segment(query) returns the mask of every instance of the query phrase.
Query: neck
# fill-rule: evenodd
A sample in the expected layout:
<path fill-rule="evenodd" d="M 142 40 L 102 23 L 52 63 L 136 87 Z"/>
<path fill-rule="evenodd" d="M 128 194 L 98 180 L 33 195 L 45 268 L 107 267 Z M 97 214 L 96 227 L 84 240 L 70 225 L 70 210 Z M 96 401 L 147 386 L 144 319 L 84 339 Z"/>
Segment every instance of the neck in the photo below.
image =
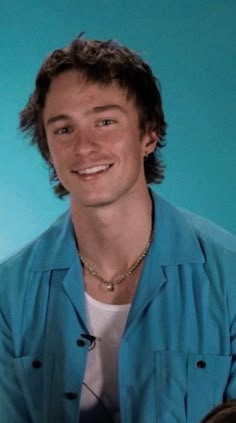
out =
<path fill-rule="evenodd" d="M 152 204 L 148 189 L 140 196 L 132 201 L 95 208 L 83 208 L 76 204 L 71 204 L 72 219 L 79 249 L 81 254 L 89 263 L 93 267 L 103 275 L 108 280 L 127 270 L 144 249 L 149 240 L 152 228 Z"/>

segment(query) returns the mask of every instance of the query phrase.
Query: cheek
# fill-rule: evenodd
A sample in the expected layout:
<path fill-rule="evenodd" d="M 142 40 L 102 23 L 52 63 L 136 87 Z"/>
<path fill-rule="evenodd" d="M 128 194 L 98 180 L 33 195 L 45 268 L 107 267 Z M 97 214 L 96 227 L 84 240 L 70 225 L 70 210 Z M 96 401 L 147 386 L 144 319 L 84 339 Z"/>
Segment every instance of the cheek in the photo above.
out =
<path fill-rule="evenodd" d="M 64 169 L 66 164 L 65 159 L 60 155 L 54 153 L 56 152 L 52 151 L 51 153 L 50 160 L 51 163 L 56 171 L 59 177 L 63 172 L 63 168 Z"/>
<path fill-rule="evenodd" d="M 52 143 L 51 146 L 49 143 L 49 149 L 51 160 L 53 163 L 54 164 L 58 164 L 62 163 L 67 160 L 68 154 L 69 154 L 68 147 L 66 149 L 65 146 Z"/>
<path fill-rule="evenodd" d="M 139 139 L 137 137 L 135 140 L 134 138 L 130 144 L 126 146 L 126 154 L 133 158 L 136 161 L 141 159 L 143 155 L 143 148 L 141 143 Z"/>

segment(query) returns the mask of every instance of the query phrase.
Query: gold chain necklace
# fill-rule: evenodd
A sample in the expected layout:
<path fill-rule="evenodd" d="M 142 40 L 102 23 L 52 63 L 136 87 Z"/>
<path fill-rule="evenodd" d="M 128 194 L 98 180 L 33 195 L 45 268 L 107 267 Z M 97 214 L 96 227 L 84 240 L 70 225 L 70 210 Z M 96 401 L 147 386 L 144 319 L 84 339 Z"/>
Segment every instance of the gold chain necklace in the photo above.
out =
<path fill-rule="evenodd" d="M 145 248 L 142 252 L 128 269 L 125 273 L 123 273 L 113 280 L 113 279 L 109 281 L 104 278 L 87 262 L 83 256 L 79 253 L 80 259 L 85 268 L 87 269 L 89 273 L 99 280 L 100 280 L 101 284 L 105 285 L 106 289 L 110 292 L 113 292 L 115 288 L 115 285 L 118 285 L 131 275 L 143 260 L 146 256 L 150 247 L 152 240 L 152 236 L 151 236 Z"/>

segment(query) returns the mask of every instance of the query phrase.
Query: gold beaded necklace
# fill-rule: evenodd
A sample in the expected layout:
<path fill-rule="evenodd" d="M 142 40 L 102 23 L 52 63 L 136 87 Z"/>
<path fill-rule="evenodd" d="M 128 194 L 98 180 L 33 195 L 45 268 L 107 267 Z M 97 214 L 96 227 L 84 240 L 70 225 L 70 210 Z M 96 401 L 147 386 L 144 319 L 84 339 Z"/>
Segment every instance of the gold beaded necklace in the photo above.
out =
<path fill-rule="evenodd" d="M 136 259 L 126 272 L 113 279 L 110 280 L 110 281 L 106 279 L 102 276 L 87 262 L 83 256 L 79 253 L 80 260 L 83 265 L 88 271 L 88 272 L 96 278 L 106 287 L 107 291 L 112 292 L 114 291 L 115 287 L 115 285 L 119 285 L 121 283 L 133 273 L 146 256 L 149 250 L 152 240 L 152 236 L 151 236 L 146 246 L 142 252 Z"/>

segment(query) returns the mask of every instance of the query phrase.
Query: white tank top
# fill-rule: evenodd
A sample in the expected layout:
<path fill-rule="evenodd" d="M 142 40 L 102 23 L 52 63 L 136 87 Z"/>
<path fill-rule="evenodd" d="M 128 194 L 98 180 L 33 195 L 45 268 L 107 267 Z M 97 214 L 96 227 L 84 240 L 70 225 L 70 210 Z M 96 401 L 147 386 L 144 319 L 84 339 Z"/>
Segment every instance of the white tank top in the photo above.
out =
<path fill-rule="evenodd" d="M 112 422 L 119 422 L 119 401 L 118 378 L 118 350 L 120 342 L 124 329 L 129 311 L 131 305 L 113 305 L 101 303 L 85 293 L 86 297 L 86 303 L 88 324 L 89 334 L 96 336 L 95 347 L 89 352 L 81 398 L 80 406 L 81 412 L 80 421 L 84 423 L 93 421 Z"/>

